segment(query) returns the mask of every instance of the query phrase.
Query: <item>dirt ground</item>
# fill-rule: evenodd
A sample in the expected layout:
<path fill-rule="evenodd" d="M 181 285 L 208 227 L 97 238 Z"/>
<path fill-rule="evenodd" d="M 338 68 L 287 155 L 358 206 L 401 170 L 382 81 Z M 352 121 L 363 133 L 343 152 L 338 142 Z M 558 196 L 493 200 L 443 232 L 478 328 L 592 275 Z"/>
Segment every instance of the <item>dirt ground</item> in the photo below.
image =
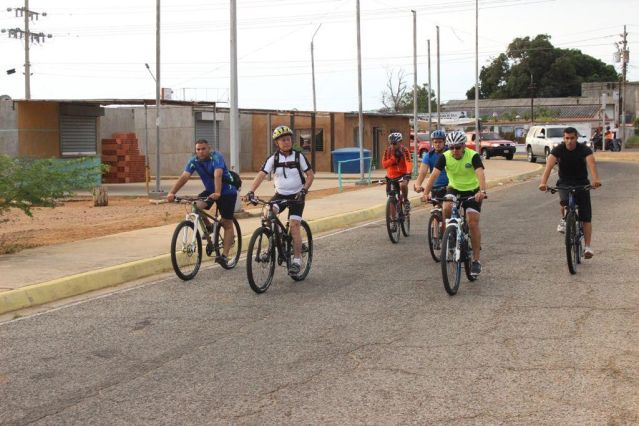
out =
<path fill-rule="evenodd" d="M 128 231 L 176 223 L 184 217 L 186 205 L 170 204 L 152 204 L 147 197 L 109 197 L 108 207 L 94 207 L 92 198 L 77 197 L 62 202 L 54 208 L 37 207 L 33 209 L 33 217 L 29 217 L 19 210 L 14 209 L 0 216 L 0 255 L 18 252 L 24 249 L 97 237 Z M 308 194 L 307 199 L 321 198 L 336 193 L 338 188 L 313 191 Z M 349 191 L 361 189 L 361 186 L 348 186 L 343 189 Z M 243 206 L 249 213 L 259 207 Z"/>

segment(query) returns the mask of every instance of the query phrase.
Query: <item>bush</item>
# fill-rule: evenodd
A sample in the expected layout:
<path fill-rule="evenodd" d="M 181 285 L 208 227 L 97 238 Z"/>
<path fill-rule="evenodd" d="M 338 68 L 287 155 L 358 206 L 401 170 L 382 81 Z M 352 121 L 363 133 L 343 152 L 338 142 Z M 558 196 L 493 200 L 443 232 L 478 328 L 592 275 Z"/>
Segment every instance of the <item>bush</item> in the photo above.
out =
<path fill-rule="evenodd" d="M 93 188 L 99 182 L 99 176 L 107 166 L 96 163 L 87 158 L 81 158 L 62 161 L 58 159 L 46 159 L 14 158 L 4 155 L 0 155 L 0 215 L 12 208 L 18 208 L 28 215 L 32 216 L 31 208 L 35 206 L 53 207 L 56 200 L 73 195 L 73 190 Z"/>

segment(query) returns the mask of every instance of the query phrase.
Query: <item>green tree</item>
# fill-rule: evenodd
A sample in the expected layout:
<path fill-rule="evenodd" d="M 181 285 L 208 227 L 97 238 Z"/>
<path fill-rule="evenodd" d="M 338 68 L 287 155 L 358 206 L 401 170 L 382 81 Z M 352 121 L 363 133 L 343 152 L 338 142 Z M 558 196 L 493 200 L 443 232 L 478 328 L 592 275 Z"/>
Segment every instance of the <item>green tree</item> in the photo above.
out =
<path fill-rule="evenodd" d="M 619 76 L 612 65 L 607 65 L 600 60 L 584 54 L 579 49 L 563 49 L 554 47 L 550 41 L 550 35 L 541 34 L 533 38 L 527 37 L 514 39 L 508 46 L 506 52 L 501 54 L 492 60 L 490 64 L 483 67 L 480 73 L 480 99 L 526 98 L 530 96 L 530 90 L 531 78 L 535 85 L 535 96 L 548 97 L 579 96 L 582 82 L 618 81 Z M 466 94 L 468 99 L 474 99 L 475 95 L 474 85 Z"/>
<path fill-rule="evenodd" d="M 436 111 L 437 107 L 437 103 L 435 93 L 433 90 L 429 91 L 426 83 L 422 85 L 417 87 L 417 107 L 418 112 L 428 112 L 428 104 L 429 98 L 431 103 L 431 110 Z M 411 90 L 406 92 L 403 96 L 401 104 L 402 104 L 402 108 L 401 112 L 410 113 L 408 112 L 413 112 L 413 90 Z"/>
<path fill-rule="evenodd" d="M 27 216 L 32 216 L 31 208 L 35 206 L 54 207 L 56 200 L 72 195 L 72 190 L 93 188 L 98 184 L 100 174 L 108 167 L 92 163 L 84 158 L 68 160 L 47 159 L 14 158 L 4 155 L 0 155 L 0 214 L 4 213 L 11 208 L 21 209 Z"/>

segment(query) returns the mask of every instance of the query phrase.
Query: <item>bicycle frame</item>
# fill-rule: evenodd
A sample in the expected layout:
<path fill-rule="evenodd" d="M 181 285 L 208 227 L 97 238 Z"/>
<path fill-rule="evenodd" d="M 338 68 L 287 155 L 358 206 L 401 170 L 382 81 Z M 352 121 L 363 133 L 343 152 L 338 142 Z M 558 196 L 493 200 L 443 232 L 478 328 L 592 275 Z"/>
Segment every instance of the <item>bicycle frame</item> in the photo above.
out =
<path fill-rule="evenodd" d="M 192 235 L 191 241 L 186 241 L 186 233 L 184 236 L 183 244 L 191 245 L 196 243 L 196 233 L 199 232 L 204 237 L 215 234 L 215 228 L 220 225 L 217 216 L 218 210 L 216 206 L 216 210 L 215 217 L 202 210 L 196 204 L 197 200 L 191 200 L 184 198 L 176 198 L 176 201 L 191 201 L 191 211 L 185 215 L 185 220 L 191 221 L 197 229 Z M 209 233 L 201 216 L 207 216 L 213 223 L 213 231 Z"/>
<path fill-rule="evenodd" d="M 456 235 L 457 239 L 456 244 L 454 262 L 461 262 L 461 249 L 463 241 L 469 238 L 464 226 L 466 222 L 466 217 L 465 210 L 462 206 L 462 202 L 473 197 L 463 199 L 449 193 L 443 200 L 452 202 L 451 217 L 444 220 L 446 223 L 446 228 L 451 227 L 456 227 L 457 229 Z M 463 209 L 463 214 L 460 214 L 460 209 Z"/>
<path fill-rule="evenodd" d="M 265 211 L 263 212 L 261 222 L 263 227 L 269 229 L 272 234 L 273 238 L 269 239 L 269 245 L 274 243 L 278 256 L 278 262 L 285 262 L 288 269 L 290 266 L 290 256 L 287 255 L 287 250 L 286 245 L 288 237 L 288 220 L 286 225 L 281 221 L 273 209 L 275 203 L 271 202 L 265 202 L 260 200 L 260 202 L 264 204 Z M 269 253 L 273 248 L 274 247 L 269 247 Z"/>

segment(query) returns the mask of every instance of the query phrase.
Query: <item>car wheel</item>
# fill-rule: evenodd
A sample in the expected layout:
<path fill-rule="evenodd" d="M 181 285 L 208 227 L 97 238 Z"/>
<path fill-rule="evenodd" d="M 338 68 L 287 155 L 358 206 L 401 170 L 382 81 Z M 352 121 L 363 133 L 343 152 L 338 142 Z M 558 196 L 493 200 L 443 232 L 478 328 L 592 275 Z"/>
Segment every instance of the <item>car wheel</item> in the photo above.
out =
<path fill-rule="evenodd" d="M 505 156 L 507 160 L 512 160 L 514 156 L 514 155 L 515 154 L 512 153 L 508 154 Z"/>
<path fill-rule="evenodd" d="M 487 149 L 485 148 L 484 147 L 481 151 L 481 155 L 483 160 L 487 160 L 491 157 L 490 156 Z"/>
<path fill-rule="evenodd" d="M 544 150 L 544 155 L 547 162 L 547 160 L 550 154 L 550 150 L 547 146 Z"/>
<path fill-rule="evenodd" d="M 527 148 L 527 158 L 529 162 L 534 163 L 536 162 L 536 157 L 533 155 L 532 150 L 532 149 L 529 145 Z"/>

